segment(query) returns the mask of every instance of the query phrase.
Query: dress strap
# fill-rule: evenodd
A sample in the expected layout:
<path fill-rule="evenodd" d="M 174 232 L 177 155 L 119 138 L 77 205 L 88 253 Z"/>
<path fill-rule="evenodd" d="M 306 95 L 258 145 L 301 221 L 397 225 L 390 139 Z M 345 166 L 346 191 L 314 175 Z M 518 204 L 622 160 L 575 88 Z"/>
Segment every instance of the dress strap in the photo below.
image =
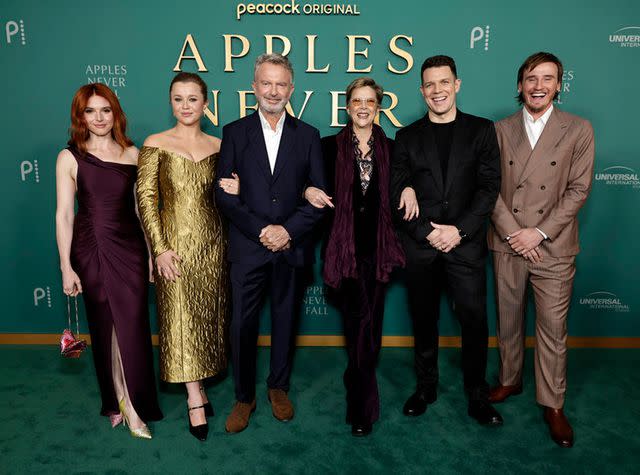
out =
<path fill-rule="evenodd" d="M 82 159 L 83 154 L 77 147 L 73 145 L 69 145 L 69 146 L 65 148 L 70 151 L 76 160 L 79 160 L 81 157 Z"/>

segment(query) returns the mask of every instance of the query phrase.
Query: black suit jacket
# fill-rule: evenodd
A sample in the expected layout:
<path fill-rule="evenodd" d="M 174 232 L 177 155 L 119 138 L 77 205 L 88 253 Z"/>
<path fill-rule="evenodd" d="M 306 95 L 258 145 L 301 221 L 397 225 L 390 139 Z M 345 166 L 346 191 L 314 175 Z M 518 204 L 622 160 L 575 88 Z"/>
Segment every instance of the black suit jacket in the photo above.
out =
<path fill-rule="evenodd" d="M 306 185 L 325 189 L 325 181 L 319 133 L 317 129 L 287 114 L 285 119 L 274 170 L 271 172 L 259 114 L 255 113 L 251 115 L 224 126 L 222 144 L 216 174 L 217 178 L 230 177 L 233 171 L 239 175 L 241 183 L 239 195 L 235 196 L 226 193 L 217 185 L 215 194 L 217 206 L 230 221 L 228 258 L 231 262 L 244 264 L 248 267 L 258 267 L 281 253 L 272 253 L 260 243 L 259 236 L 261 229 L 270 224 L 281 224 L 288 232 L 292 240 L 290 249 L 282 252 L 290 266 L 301 266 L 311 263 L 314 257 L 311 230 L 323 214 L 323 210 L 315 208 L 302 197 Z"/>
<path fill-rule="evenodd" d="M 494 126 L 490 120 L 466 114 L 458 110 L 455 122 L 445 184 L 443 177 L 433 130 L 433 125 L 426 116 L 397 132 L 391 164 L 391 207 L 407 257 L 408 262 L 433 259 L 439 252 L 431 246 L 425 238 L 433 229 L 429 222 L 454 225 L 468 235 L 459 245 L 449 253 L 447 257 L 473 264 L 481 265 L 487 253 L 486 234 L 487 220 L 495 205 L 500 188 L 500 154 Z M 420 217 L 409 222 L 402 220 L 403 210 L 397 210 L 402 190 L 408 186 L 415 190 L 420 210 Z"/>

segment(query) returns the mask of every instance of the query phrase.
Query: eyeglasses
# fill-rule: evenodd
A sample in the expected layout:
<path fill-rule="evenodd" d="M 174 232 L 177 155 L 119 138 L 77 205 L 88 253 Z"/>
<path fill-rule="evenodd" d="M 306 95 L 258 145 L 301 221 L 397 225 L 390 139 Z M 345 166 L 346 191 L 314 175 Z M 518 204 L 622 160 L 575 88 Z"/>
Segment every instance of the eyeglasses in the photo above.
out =
<path fill-rule="evenodd" d="M 350 101 L 350 105 L 353 107 L 363 106 L 371 108 L 375 107 L 377 105 L 377 101 L 376 99 L 368 98 L 351 98 Z"/>

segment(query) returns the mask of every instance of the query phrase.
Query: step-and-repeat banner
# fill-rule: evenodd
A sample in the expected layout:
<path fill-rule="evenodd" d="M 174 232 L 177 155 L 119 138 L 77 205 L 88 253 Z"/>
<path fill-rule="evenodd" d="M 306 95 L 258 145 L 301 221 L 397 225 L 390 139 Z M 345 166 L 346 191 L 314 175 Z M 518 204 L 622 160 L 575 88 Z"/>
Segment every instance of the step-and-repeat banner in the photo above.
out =
<path fill-rule="evenodd" d="M 386 88 L 380 122 L 389 136 L 426 113 L 418 88 L 421 62 L 431 54 L 453 55 L 463 84 L 457 102 L 464 111 L 498 120 L 516 111 L 516 72 L 523 59 L 541 49 L 558 54 L 566 67 L 558 107 L 591 120 L 596 134 L 596 163 L 592 194 L 580 214 L 581 247 L 569 322 L 573 336 L 640 336 L 638 277 L 640 229 L 640 130 L 635 115 L 640 109 L 640 3 L 630 0 L 541 1 L 531 4 L 496 0 L 437 3 L 421 0 L 324 0 L 270 0 L 265 3 L 160 0 L 93 2 L 78 1 L 4 0 L 0 13 L 0 89 L 2 96 L 0 186 L 2 193 L 0 244 L 2 251 L 0 333 L 57 333 L 66 322 L 66 303 L 61 286 L 55 235 L 55 158 L 66 143 L 71 98 L 78 87 L 89 82 L 105 83 L 116 91 L 130 122 L 130 135 L 139 147 L 147 135 L 169 128 L 173 124 L 168 97 L 168 84 L 177 70 L 199 72 L 209 85 L 209 110 L 203 124 L 207 133 L 220 136 L 224 124 L 254 111 L 256 102 L 251 90 L 254 57 L 268 50 L 288 54 L 296 73 L 290 112 L 319 128 L 322 135 L 334 134 L 346 120 L 344 90 L 354 78 L 368 74 Z M 308 289 L 301 315 L 301 334 L 341 334 L 339 313 L 327 304 L 317 266 L 314 283 Z M 388 335 L 411 335 L 405 291 L 398 276 L 389 290 L 383 331 Z M 444 298 L 441 335 L 457 335 L 459 330 Z M 490 296 L 489 319 L 494 329 L 495 303 Z M 154 333 L 157 329 L 153 292 L 150 301 Z M 492 272 L 488 265 L 489 291 L 493 293 Z M 268 319 L 263 317 L 263 333 L 268 333 Z"/>

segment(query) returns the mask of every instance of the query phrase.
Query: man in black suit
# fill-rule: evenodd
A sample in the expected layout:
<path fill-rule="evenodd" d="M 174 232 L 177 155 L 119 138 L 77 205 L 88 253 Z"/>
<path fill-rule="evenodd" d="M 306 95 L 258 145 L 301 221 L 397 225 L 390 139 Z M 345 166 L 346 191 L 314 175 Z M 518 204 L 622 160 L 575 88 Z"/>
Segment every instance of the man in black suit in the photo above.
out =
<path fill-rule="evenodd" d="M 485 378 L 488 336 L 486 305 L 486 223 L 494 207 L 500 188 L 500 155 L 493 123 L 489 120 L 463 113 L 456 108 L 456 98 L 461 82 L 458 78 L 454 60 L 447 56 L 433 56 L 424 61 L 421 70 L 421 91 L 429 110 L 426 116 L 397 132 L 391 168 L 391 196 L 394 209 L 415 192 L 419 214 L 417 218 L 406 222 L 397 210 L 396 218 L 407 259 L 407 281 L 410 313 L 412 318 L 415 338 L 415 367 L 417 378 L 416 392 L 405 402 L 404 413 L 411 416 L 422 415 L 437 396 L 438 372 L 438 325 L 441 291 L 445 289 L 461 327 L 464 386 L 469 398 L 468 414 L 483 425 L 502 425 L 502 416 L 488 403 L 488 386 Z"/>
<path fill-rule="evenodd" d="M 314 207 L 303 198 L 305 186 L 325 187 L 324 173 L 319 131 L 311 126 L 287 114 L 285 108 L 293 91 L 293 69 L 287 58 L 277 54 L 263 54 L 255 62 L 253 89 L 258 101 L 258 111 L 225 126 L 217 171 L 217 178 L 231 178 L 233 172 L 240 177 L 240 195 L 227 194 L 223 181 L 216 189 L 216 204 L 230 221 L 228 259 L 231 263 L 232 315 L 230 336 L 233 362 L 233 374 L 237 401 L 225 424 L 227 432 L 236 433 L 247 427 L 251 413 L 255 408 L 256 349 L 259 325 L 259 316 L 265 293 L 270 291 L 271 307 L 271 352 L 270 371 L 267 381 L 269 399 L 274 417 L 284 423 L 294 417 L 294 410 L 288 395 L 295 325 L 303 297 L 305 267 L 312 263 L 314 257 L 311 230 L 323 214 L 323 210 Z"/>

